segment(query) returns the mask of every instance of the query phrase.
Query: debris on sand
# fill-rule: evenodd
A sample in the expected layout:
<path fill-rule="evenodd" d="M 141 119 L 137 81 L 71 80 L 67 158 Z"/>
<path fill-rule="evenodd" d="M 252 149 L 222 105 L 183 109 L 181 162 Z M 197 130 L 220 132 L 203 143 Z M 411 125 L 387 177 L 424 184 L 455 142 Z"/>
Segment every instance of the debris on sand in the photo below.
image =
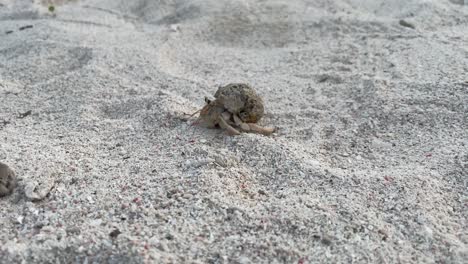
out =
<path fill-rule="evenodd" d="M 402 19 L 402 20 L 399 21 L 399 24 L 404 27 L 409 27 L 407 28 L 415 29 L 415 28 L 414 24 L 411 23 L 407 21 Z"/>
<path fill-rule="evenodd" d="M 55 182 L 54 177 L 46 177 L 39 180 L 33 180 L 27 183 L 26 183 L 24 191 L 26 197 L 31 201 L 35 202 L 43 200 L 50 192 L 54 186 Z"/>

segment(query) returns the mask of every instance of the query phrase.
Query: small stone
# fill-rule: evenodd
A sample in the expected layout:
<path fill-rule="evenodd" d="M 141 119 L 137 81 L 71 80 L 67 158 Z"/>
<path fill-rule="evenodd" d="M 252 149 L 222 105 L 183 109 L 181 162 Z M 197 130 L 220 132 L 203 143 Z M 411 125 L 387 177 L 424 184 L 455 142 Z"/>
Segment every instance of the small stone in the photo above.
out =
<path fill-rule="evenodd" d="M 19 118 L 21 118 L 21 119 L 26 117 L 32 114 L 32 110 L 29 110 L 25 112 L 19 114 Z"/>
<path fill-rule="evenodd" d="M 171 31 L 176 32 L 178 32 L 180 28 L 179 25 L 175 24 L 174 24 L 170 25 L 170 27 Z"/>
<path fill-rule="evenodd" d="M 0 197 L 6 196 L 11 194 L 16 186 L 17 180 L 16 176 L 13 170 L 9 168 L 9 166 L 5 164 L 0 162 Z"/>
<path fill-rule="evenodd" d="M 22 224 L 24 219 L 24 216 L 18 216 L 18 217 L 13 219 L 13 223 L 18 224 Z"/>
<path fill-rule="evenodd" d="M 415 26 L 411 23 L 410 23 L 405 20 L 400 20 L 399 23 L 401 26 L 407 27 L 413 29 L 415 29 Z"/>
<path fill-rule="evenodd" d="M 161 241 L 157 238 L 159 237 L 154 236 L 152 237 L 148 240 L 148 244 L 152 246 L 158 246 L 160 242 Z"/>
<path fill-rule="evenodd" d="M 48 233 L 52 233 L 56 231 L 56 229 L 52 226 L 44 226 L 41 228 L 41 232 Z"/>
<path fill-rule="evenodd" d="M 324 245 L 329 246 L 332 244 L 332 239 L 331 237 L 327 235 L 323 235 L 321 241 Z"/>
<path fill-rule="evenodd" d="M 103 222 L 103 220 L 101 219 L 95 219 L 90 221 L 90 225 L 95 226 L 100 226 Z"/>
<path fill-rule="evenodd" d="M 26 25 L 19 28 L 20 31 L 27 29 L 33 28 L 33 25 Z"/>
<path fill-rule="evenodd" d="M 115 238 L 118 237 L 119 234 L 120 236 L 121 232 L 119 229 L 115 228 L 114 230 L 109 233 L 109 235 L 111 238 Z"/>
<path fill-rule="evenodd" d="M 66 232 L 68 235 L 79 234 L 80 234 L 81 230 L 77 227 L 76 226 L 72 226 L 67 228 L 66 227 Z"/>
<path fill-rule="evenodd" d="M 169 249 L 167 245 L 167 244 L 162 241 L 160 241 L 158 247 L 157 245 L 157 249 L 161 250 L 159 251 L 167 252 Z"/>
<path fill-rule="evenodd" d="M 237 262 L 240 264 L 247 264 L 252 263 L 249 258 L 245 256 L 242 256 L 238 258 Z"/>

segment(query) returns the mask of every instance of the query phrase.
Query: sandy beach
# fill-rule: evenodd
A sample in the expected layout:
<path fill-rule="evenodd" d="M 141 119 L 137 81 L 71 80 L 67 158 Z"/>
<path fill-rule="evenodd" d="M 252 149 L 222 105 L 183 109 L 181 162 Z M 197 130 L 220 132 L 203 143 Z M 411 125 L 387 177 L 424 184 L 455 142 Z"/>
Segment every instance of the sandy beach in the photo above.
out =
<path fill-rule="evenodd" d="M 468 263 L 468 7 L 463 0 L 81 0 L 0 0 L 0 161 L 11 166 L 19 180 L 13 194 L 0 198 L 0 263 L 448 263 Z M 186 116 L 205 106 L 204 96 L 213 96 L 219 86 L 236 82 L 249 83 L 265 101 L 265 115 L 259 124 L 278 128 L 271 137 L 249 133 L 229 137 L 225 131 L 195 125 Z"/>

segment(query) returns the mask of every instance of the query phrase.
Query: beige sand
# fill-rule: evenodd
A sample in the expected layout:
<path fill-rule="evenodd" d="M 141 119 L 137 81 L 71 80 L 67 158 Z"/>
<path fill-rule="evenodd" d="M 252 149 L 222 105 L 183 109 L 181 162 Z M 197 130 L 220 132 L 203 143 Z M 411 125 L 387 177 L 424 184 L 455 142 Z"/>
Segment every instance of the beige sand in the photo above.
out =
<path fill-rule="evenodd" d="M 94 0 L 57 4 L 52 14 L 45 3 L 55 1 L 0 0 L 0 160 L 14 169 L 20 181 L 13 195 L 0 199 L 0 263 L 466 263 L 468 259 L 468 136 L 468 7 L 458 0 L 155 0 Z M 191 126 L 183 117 L 204 105 L 204 96 L 213 95 L 218 85 L 232 82 L 249 82 L 265 100 L 266 115 L 261 124 L 278 126 L 279 130 L 273 137 L 249 134 L 229 138 L 223 131 Z M 43 200 L 31 202 L 25 191 Z"/>

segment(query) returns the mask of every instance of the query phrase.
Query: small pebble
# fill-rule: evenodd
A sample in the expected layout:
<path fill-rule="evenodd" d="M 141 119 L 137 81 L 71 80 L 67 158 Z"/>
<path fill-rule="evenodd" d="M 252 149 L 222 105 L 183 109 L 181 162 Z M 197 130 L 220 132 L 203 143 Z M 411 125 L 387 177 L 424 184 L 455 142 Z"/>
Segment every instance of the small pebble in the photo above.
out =
<path fill-rule="evenodd" d="M 400 20 L 399 23 L 401 26 L 407 27 L 413 29 L 415 29 L 415 26 L 413 24 L 408 22 L 404 20 Z"/>
<path fill-rule="evenodd" d="M 329 246 L 332 244 L 332 239 L 331 237 L 327 235 L 323 235 L 321 241 L 324 245 Z"/>
<path fill-rule="evenodd" d="M 66 228 L 66 233 L 69 235 L 78 234 L 82 233 L 81 232 L 80 228 L 79 228 L 75 226 L 71 226 L 71 227 Z"/>
<path fill-rule="evenodd" d="M 119 229 L 115 228 L 114 230 L 110 232 L 109 236 L 112 238 L 114 238 L 118 237 L 119 234 L 120 236 L 121 232 Z"/>

